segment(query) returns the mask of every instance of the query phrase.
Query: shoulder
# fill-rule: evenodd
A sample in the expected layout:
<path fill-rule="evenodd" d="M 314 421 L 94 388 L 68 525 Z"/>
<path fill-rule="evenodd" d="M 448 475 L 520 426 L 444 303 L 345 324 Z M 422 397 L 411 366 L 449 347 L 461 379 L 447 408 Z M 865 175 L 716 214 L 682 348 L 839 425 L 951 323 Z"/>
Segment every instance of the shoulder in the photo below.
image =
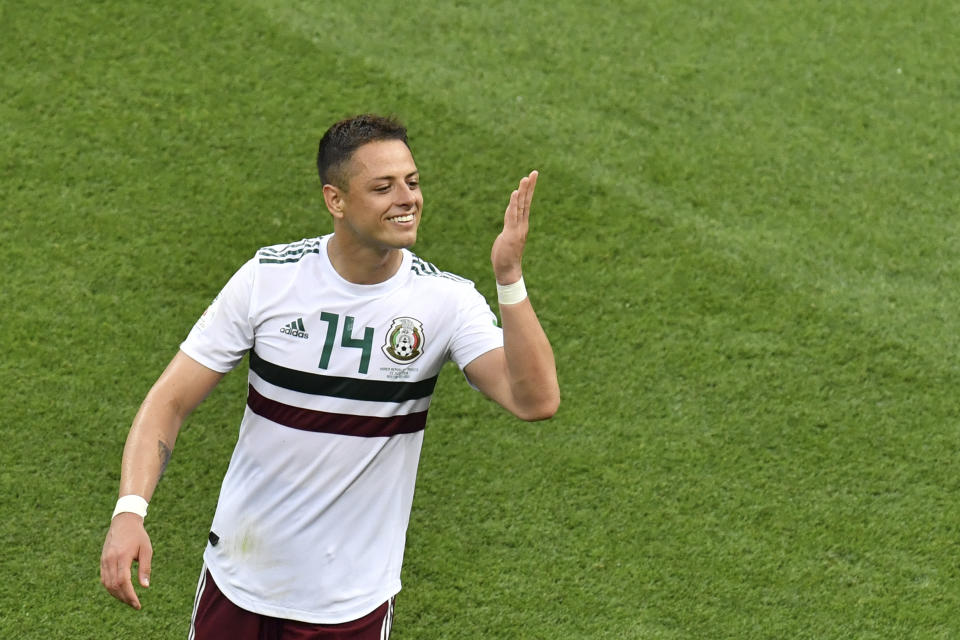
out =
<path fill-rule="evenodd" d="M 445 281 L 472 288 L 474 287 L 474 283 L 467 279 L 452 273 L 440 269 L 433 264 L 421 258 L 414 254 L 411 254 L 410 269 L 413 279 L 425 279 L 426 283 L 435 280 L 439 282 Z"/>
<path fill-rule="evenodd" d="M 458 275 L 441 269 L 429 262 L 413 254 L 410 264 L 410 274 L 408 280 L 417 291 L 417 295 L 442 299 L 451 309 L 455 309 L 459 312 L 476 308 L 489 309 L 488 303 L 481 293 L 477 290 L 474 282 Z"/>
<path fill-rule="evenodd" d="M 254 259 L 258 264 L 288 264 L 297 263 L 308 257 L 320 254 L 323 241 L 323 237 L 302 239 L 291 243 L 273 245 L 260 248 L 257 252 Z"/>

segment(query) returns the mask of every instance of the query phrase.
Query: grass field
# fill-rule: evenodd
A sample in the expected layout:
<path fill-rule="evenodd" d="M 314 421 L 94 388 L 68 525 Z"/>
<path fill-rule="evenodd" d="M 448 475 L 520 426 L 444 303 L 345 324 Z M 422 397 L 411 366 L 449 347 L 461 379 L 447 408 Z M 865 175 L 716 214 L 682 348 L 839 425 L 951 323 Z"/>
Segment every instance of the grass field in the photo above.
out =
<path fill-rule="evenodd" d="M 318 136 L 336 119 L 365 110 L 396 114 L 409 125 L 427 202 L 417 254 L 470 279 L 493 301 L 489 251 L 511 189 L 529 169 L 541 169 L 524 277 L 557 356 L 564 402 L 550 423 L 521 424 L 468 388 L 452 367 L 441 376 L 426 435 L 394 638 L 669 639 L 946 639 L 960 637 L 960 366 L 960 244 L 960 92 L 956 64 L 960 6 L 950 2 L 677 0 L 638 2 L 368 2 L 361 4 L 266 0 L 0 3 L 0 250 L 4 256 L 0 324 L 0 638 L 184 638 L 209 523 L 242 410 L 246 373 L 237 370 L 190 418 L 147 518 L 157 557 L 142 613 L 120 606 L 98 585 L 99 553 L 116 495 L 122 442 L 138 404 L 210 298 L 257 247 L 329 232 L 312 161 Z"/>

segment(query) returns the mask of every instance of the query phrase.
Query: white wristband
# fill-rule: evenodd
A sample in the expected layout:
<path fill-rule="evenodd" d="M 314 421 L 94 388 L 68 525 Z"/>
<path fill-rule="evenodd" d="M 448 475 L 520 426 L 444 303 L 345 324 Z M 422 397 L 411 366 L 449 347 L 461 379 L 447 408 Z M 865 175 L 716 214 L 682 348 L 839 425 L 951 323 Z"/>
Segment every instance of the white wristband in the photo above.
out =
<path fill-rule="evenodd" d="M 517 282 L 507 285 L 501 285 L 497 282 L 497 289 L 498 301 L 500 305 L 505 305 L 516 304 L 527 298 L 527 293 L 522 275 Z"/>
<path fill-rule="evenodd" d="M 133 513 L 143 518 L 146 518 L 148 503 L 143 497 L 136 495 L 125 495 L 118 499 L 112 518 L 121 513 Z"/>

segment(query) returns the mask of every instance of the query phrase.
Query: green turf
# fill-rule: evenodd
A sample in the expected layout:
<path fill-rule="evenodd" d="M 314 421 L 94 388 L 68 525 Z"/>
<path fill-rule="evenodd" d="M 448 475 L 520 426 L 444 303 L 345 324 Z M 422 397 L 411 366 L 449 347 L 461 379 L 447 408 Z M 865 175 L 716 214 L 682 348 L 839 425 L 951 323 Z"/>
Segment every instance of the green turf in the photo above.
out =
<path fill-rule="evenodd" d="M 441 378 L 427 431 L 395 627 L 396 638 L 810 638 L 954 638 L 960 636 L 960 517 L 955 506 L 960 462 L 958 267 L 960 144 L 956 63 L 960 7 L 944 2 L 654 0 L 650 2 L 335 3 L 258 1 L 0 3 L 0 245 L 6 263 L 0 283 L 3 413 L 0 423 L 0 638 L 184 638 L 206 532 L 243 406 L 244 373 L 233 373 L 189 421 L 152 505 L 148 523 L 158 557 L 142 613 L 123 608 L 98 585 L 98 555 L 116 493 L 122 442 L 139 402 L 209 299 L 256 247 L 330 231 L 312 164 L 317 138 L 334 119 L 365 110 L 397 114 L 409 124 L 427 203 L 418 254 L 471 279 L 493 300 L 489 253 L 509 192 L 525 171 L 541 169 L 524 277 L 557 354 L 564 402 L 550 423 L 520 424 L 470 390 L 452 367 Z"/>

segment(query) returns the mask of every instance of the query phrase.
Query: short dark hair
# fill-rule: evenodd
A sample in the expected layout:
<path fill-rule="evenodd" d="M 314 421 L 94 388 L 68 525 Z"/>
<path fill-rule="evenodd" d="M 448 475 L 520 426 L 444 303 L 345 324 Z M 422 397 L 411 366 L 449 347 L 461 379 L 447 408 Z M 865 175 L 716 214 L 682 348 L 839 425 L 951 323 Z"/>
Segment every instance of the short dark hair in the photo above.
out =
<path fill-rule="evenodd" d="M 373 114 L 362 114 L 339 121 L 330 127 L 320 140 L 317 158 L 318 173 L 322 184 L 332 184 L 346 190 L 348 180 L 345 174 L 345 167 L 356 150 L 367 143 L 384 140 L 400 140 L 409 147 L 406 128 L 395 118 L 378 116 Z"/>

